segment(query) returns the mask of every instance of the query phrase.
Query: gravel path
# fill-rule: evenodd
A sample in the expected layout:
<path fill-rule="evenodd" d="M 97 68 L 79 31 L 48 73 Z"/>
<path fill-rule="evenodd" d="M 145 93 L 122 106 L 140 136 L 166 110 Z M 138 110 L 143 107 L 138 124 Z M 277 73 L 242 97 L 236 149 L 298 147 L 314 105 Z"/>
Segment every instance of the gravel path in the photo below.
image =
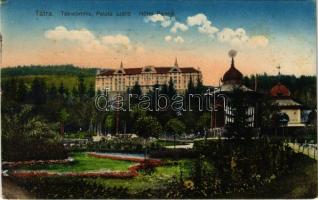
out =
<path fill-rule="evenodd" d="M 35 197 L 29 193 L 29 192 L 22 188 L 18 186 L 13 182 L 12 181 L 5 178 L 2 178 L 2 199 L 35 199 Z"/>

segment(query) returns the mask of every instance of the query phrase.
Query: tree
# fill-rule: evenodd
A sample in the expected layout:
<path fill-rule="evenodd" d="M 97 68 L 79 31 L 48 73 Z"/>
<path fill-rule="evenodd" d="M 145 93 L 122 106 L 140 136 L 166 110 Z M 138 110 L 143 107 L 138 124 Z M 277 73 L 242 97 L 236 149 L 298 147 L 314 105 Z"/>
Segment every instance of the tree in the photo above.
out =
<path fill-rule="evenodd" d="M 258 115 L 256 117 L 257 121 L 261 131 L 262 136 L 263 135 L 270 131 L 271 127 L 275 126 L 273 123 L 273 119 L 272 119 L 275 114 L 279 112 L 277 105 L 273 103 L 273 101 L 269 98 L 271 97 L 264 96 L 260 99 L 259 106 L 257 112 Z"/>
<path fill-rule="evenodd" d="M 157 138 L 161 132 L 162 130 L 162 128 L 159 122 L 154 118 L 150 116 L 141 115 L 137 120 L 135 124 L 135 131 L 138 136 L 143 138 L 144 139 L 145 149 L 145 161 L 147 157 L 147 142 L 150 137 L 154 137 Z"/>
<path fill-rule="evenodd" d="M 141 87 L 138 82 L 137 80 L 134 85 L 131 89 L 128 89 L 127 93 L 130 94 L 134 95 L 132 99 L 131 97 L 131 104 L 133 105 L 137 105 L 138 103 L 138 98 L 141 96 L 142 92 Z"/>
<path fill-rule="evenodd" d="M 208 113 L 203 113 L 200 117 L 197 122 L 197 128 L 200 130 L 204 130 L 206 134 L 206 129 L 207 130 L 209 128 L 211 119 L 210 116 L 210 114 Z M 208 135 L 204 135 L 206 136 Z"/>
<path fill-rule="evenodd" d="M 114 117 L 114 116 L 112 113 L 108 115 L 107 116 L 105 120 L 105 128 L 107 129 L 107 133 L 113 132 L 112 131 L 114 128 L 114 120 L 115 122 Z"/>
<path fill-rule="evenodd" d="M 95 89 L 93 84 L 90 84 L 90 86 L 88 90 L 88 96 L 91 98 L 95 96 Z"/>
<path fill-rule="evenodd" d="M 167 129 L 168 132 L 173 134 L 174 140 L 174 149 L 175 147 L 176 139 L 176 135 L 180 135 L 185 132 L 185 127 L 184 123 L 179 120 L 175 118 L 173 118 L 168 121 L 166 125 Z"/>
<path fill-rule="evenodd" d="M 142 93 L 141 87 L 138 82 L 137 80 L 134 85 L 130 91 L 131 94 L 137 94 L 138 96 L 139 97 Z"/>
<path fill-rule="evenodd" d="M 32 114 L 32 106 L 28 105 L 21 106 L 16 110 L 12 110 L 6 113 L 6 115 L 2 115 L 2 158 L 7 161 L 17 161 L 28 160 L 41 159 L 39 160 L 48 159 L 65 159 L 67 156 L 66 152 L 62 144 L 59 136 L 56 132 L 57 127 L 56 124 L 48 123 L 43 117 Z"/>
<path fill-rule="evenodd" d="M 78 81 L 79 81 L 78 86 L 78 92 L 80 99 L 84 99 L 82 98 L 84 97 L 86 92 L 86 88 L 84 82 L 84 78 L 81 76 L 79 76 Z"/>
<path fill-rule="evenodd" d="M 28 90 L 27 92 L 27 88 L 23 80 L 20 80 L 18 84 L 17 95 L 17 100 L 20 102 L 24 102 L 26 99 Z"/>
<path fill-rule="evenodd" d="M 59 113 L 58 118 L 60 122 L 60 135 L 63 136 L 64 136 L 64 125 L 67 120 L 68 120 L 70 115 L 69 114 L 66 110 L 67 109 L 62 108 L 64 109 L 61 109 Z"/>
<path fill-rule="evenodd" d="M 283 127 L 283 136 L 284 134 L 284 127 L 286 127 L 289 121 L 289 118 L 287 114 L 282 112 L 278 112 L 274 113 L 272 117 L 272 123 L 274 128 L 275 126 L 276 132 L 277 135 L 278 133 L 278 129 L 281 127 Z"/>
<path fill-rule="evenodd" d="M 78 92 L 76 88 L 77 87 L 73 87 L 72 91 L 72 95 L 75 97 L 78 97 Z"/>
<path fill-rule="evenodd" d="M 168 94 L 169 98 L 171 98 L 176 94 L 176 90 L 174 86 L 174 83 L 171 77 L 168 84 Z"/>
<path fill-rule="evenodd" d="M 17 93 L 18 87 L 17 80 L 13 78 L 14 79 L 9 80 L 8 83 L 8 87 L 6 93 L 7 91 L 7 96 L 10 98 L 8 99 L 15 100 L 17 99 Z"/>
<path fill-rule="evenodd" d="M 169 89 L 168 90 L 168 86 L 169 85 L 166 84 L 162 85 L 160 90 L 160 94 L 164 94 L 168 95 Z"/>
<path fill-rule="evenodd" d="M 58 95 L 58 91 L 55 85 L 52 85 L 50 89 L 49 90 L 48 95 L 50 99 L 51 100 L 55 100 L 56 99 Z"/>
<path fill-rule="evenodd" d="M 197 84 L 195 88 L 196 93 L 199 94 L 203 94 L 205 90 L 205 86 L 204 88 L 202 81 L 198 76 L 197 80 Z"/>
<path fill-rule="evenodd" d="M 44 104 L 46 101 L 46 94 L 47 96 L 46 89 L 46 85 L 44 81 L 37 78 L 35 78 L 32 83 L 31 90 L 31 94 L 32 102 L 35 104 Z"/>
<path fill-rule="evenodd" d="M 250 120 L 251 116 L 252 115 L 248 114 L 248 109 L 251 105 L 248 98 L 246 93 L 239 88 L 234 88 L 229 100 L 229 107 L 231 110 L 230 114 L 227 114 L 227 116 L 230 120 L 226 126 L 227 132 L 226 131 L 227 136 L 237 138 L 242 138 L 240 137 L 249 138 L 251 137 L 251 133 L 252 125 Z"/>
<path fill-rule="evenodd" d="M 309 113 L 307 122 L 305 123 L 308 125 L 317 126 L 317 113 L 315 109 L 314 109 Z"/>
<path fill-rule="evenodd" d="M 195 87 L 191 76 L 190 75 L 190 80 L 189 80 L 186 93 L 187 95 L 190 94 L 194 94 L 195 92 Z"/>
<path fill-rule="evenodd" d="M 64 97 L 66 89 L 65 88 L 63 82 L 61 82 L 58 90 L 59 94 L 63 97 Z"/>

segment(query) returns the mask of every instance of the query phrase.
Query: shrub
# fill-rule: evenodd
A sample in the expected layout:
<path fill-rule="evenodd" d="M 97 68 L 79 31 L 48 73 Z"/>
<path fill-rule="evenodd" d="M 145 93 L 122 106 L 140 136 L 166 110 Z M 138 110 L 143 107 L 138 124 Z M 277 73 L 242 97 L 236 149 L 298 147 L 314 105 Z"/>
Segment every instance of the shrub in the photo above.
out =
<path fill-rule="evenodd" d="M 170 158 L 174 159 L 185 158 L 195 158 L 199 155 L 198 154 L 195 150 L 191 149 L 161 149 L 159 150 L 158 150 L 150 152 L 150 156 L 154 158 Z"/>
<path fill-rule="evenodd" d="M 120 199 L 129 197 L 128 189 L 123 187 L 109 187 L 100 185 L 95 182 L 92 182 L 85 178 L 73 177 L 34 177 L 32 178 L 15 178 L 15 182 L 22 187 L 26 188 L 29 191 L 37 195 L 37 198 L 62 199 L 72 198 L 73 199 L 77 199 L 81 198 L 86 199 L 96 198 L 97 199 L 120 198 Z"/>
<path fill-rule="evenodd" d="M 10 140 L 12 141 L 3 142 L 2 145 L 3 150 L 2 159 L 6 161 L 15 161 L 38 160 L 58 160 L 65 159 L 68 157 L 68 153 L 64 147 L 62 143 L 57 142 L 53 142 L 42 140 L 31 140 L 27 141 L 23 140 L 19 141 L 14 141 Z"/>
<path fill-rule="evenodd" d="M 102 140 L 98 142 L 89 143 L 88 148 L 90 151 L 105 152 L 120 152 L 139 153 L 143 153 L 144 151 L 144 142 L 142 138 L 113 138 L 115 139 L 107 140 Z M 152 151 L 157 150 L 162 148 L 163 147 L 159 144 L 154 142 L 149 144 L 148 151 Z"/>
<path fill-rule="evenodd" d="M 292 170 L 294 159 L 294 152 L 289 147 L 285 145 L 279 140 L 271 141 L 268 139 L 261 139 L 257 140 L 218 140 L 196 141 L 194 144 L 194 149 L 201 155 L 208 160 L 213 161 L 213 170 L 206 169 L 202 164 L 202 156 L 198 157 L 198 163 L 193 170 L 192 179 L 198 189 L 203 191 L 204 194 L 211 196 L 223 195 L 229 193 L 239 193 L 249 191 L 254 191 L 282 175 Z M 199 177 L 198 174 L 205 174 Z"/>

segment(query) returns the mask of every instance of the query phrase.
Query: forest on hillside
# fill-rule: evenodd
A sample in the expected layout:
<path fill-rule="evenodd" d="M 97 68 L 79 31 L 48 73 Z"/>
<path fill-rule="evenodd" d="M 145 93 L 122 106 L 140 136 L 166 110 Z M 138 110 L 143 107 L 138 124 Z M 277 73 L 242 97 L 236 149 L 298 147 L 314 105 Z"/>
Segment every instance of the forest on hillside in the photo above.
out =
<path fill-rule="evenodd" d="M 269 94 L 271 88 L 279 82 L 284 85 L 290 90 L 292 98 L 297 101 L 304 105 L 308 109 L 312 109 L 316 108 L 317 104 L 317 91 L 316 93 L 317 88 L 316 83 L 317 81 L 316 76 L 306 76 L 304 75 L 297 77 L 293 75 L 281 75 L 281 77 L 264 74 L 260 75 L 257 75 L 257 79 L 254 75 L 248 77 L 244 77 L 244 84 L 250 88 L 255 89 L 255 77 L 257 81 L 256 88 L 258 92 L 265 94 Z"/>
<path fill-rule="evenodd" d="M 2 77 L 11 76 L 18 76 L 39 75 L 73 75 L 90 76 L 94 76 L 96 73 L 96 68 L 82 68 L 69 64 L 65 64 L 67 65 L 53 65 L 45 66 L 39 65 L 23 66 L 9 67 L 1 69 L 1 75 Z"/>
<path fill-rule="evenodd" d="M 1 69 L 2 84 L 12 78 L 22 79 L 27 85 L 31 85 L 32 80 L 37 77 L 43 79 L 49 86 L 53 84 L 57 86 L 61 84 L 70 89 L 72 89 L 77 83 L 77 77 L 84 77 L 87 83 L 87 87 L 91 87 L 91 84 L 95 84 L 94 78 L 96 73 L 96 68 L 83 68 L 77 67 L 73 65 L 52 65 L 48 66 L 34 65 L 29 66 L 22 66 L 10 67 Z M 306 106 L 309 110 L 317 107 L 316 98 L 317 97 L 316 90 L 316 76 L 307 76 L 303 75 L 298 77 L 294 75 L 281 75 L 280 77 L 271 75 L 264 74 L 256 75 L 248 76 L 244 76 L 244 84 L 250 88 L 255 89 L 255 77 L 257 81 L 257 91 L 266 95 L 274 85 L 280 82 L 289 88 L 292 98 Z M 66 77 L 55 77 L 58 76 L 62 76 L 62 75 Z M 52 84 L 51 76 L 54 81 Z M 67 85 L 70 84 L 70 87 Z"/>

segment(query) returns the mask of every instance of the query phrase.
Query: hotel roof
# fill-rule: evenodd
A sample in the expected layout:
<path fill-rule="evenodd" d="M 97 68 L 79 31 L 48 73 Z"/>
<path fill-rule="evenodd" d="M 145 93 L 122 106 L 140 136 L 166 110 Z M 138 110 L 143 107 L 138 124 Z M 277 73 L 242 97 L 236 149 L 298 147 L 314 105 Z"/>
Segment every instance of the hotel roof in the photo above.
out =
<path fill-rule="evenodd" d="M 143 73 L 150 73 L 148 72 L 143 72 L 143 68 L 141 67 L 137 68 L 121 68 L 124 70 L 124 74 L 127 75 L 135 75 Z M 153 67 L 153 68 L 155 72 L 150 72 L 152 73 L 163 74 L 174 73 L 170 70 L 176 67 Z M 200 71 L 192 67 L 177 67 L 177 69 L 179 69 L 181 73 L 200 73 Z M 110 69 L 103 71 L 97 75 L 102 76 L 110 76 L 115 74 L 115 72 L 119 69 Z"/>

